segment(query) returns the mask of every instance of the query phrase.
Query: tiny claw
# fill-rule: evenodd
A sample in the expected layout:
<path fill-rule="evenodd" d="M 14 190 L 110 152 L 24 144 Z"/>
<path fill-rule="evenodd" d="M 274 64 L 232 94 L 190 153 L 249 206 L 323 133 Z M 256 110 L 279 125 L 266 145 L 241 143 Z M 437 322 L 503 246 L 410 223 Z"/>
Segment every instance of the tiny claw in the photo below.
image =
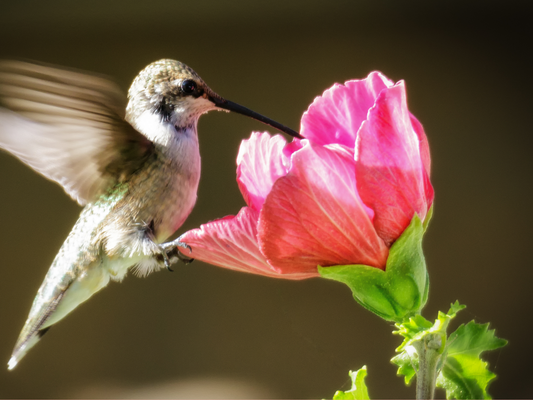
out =
<path fill-rule="evenodd" d="M 163 259 L 164 263 L 167 270 L 171 272 L 173 272 L 175 271 L 171 269 L 171 266 L 170 261 L 166 252 L 166 249 L 163 249 L 162 254 L 161 252 Z"/>
<path fill-rule="evenodd" d="M 167 270 L 171 272 L 175 272 L 174 271 L 171 267 L 171 265 L 167 252 L 167 248 L 164 243 L 163 245 L 159 245 L 161 252 L 157 258 L 161 261 L 162 258 L 162 260 Z M 160 255 L 161 258 L 159 258 Z"/>
<path fill-rule="evenodd" d="M 166 267 L 169 271 L 174 272 L 170 267 L 171 264 L 170 261 L 171 258 L 176 257 L 186 265 L 194 261 L 194 259 L 184 255 L 179 248 L 186 249 L 192 254 L 192 248 L 187 244 L 178 239 L 171 242 L 164 243 L 159 245 L 161 251 L 160 256 Z"/>
<path fill-rule="evenodd" d="M 181 261 L 186 265 L 190 264 L 191 263 L 194 261 L 194 258 L 191 258 L 184 255 L 179 251 L 178 251 L 176 255 L 180 260 Z"/>

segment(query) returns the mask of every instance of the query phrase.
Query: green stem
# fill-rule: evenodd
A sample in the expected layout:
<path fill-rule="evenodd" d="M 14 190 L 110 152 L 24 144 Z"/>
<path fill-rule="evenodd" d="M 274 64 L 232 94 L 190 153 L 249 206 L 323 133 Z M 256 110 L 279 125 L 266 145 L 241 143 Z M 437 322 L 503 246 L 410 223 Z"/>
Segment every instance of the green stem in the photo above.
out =
<path fill-rule="evenodd" d="M 418 355 L 419 367 L 416 377 L 417 382 L 416 389 L 416 399 L 433 399 L 437 375 L 437 368 L 439 360 L 442 355 L 442 341 L 440 335 L 435 334 L 425 336 L 421 341 L 413 343 Z"/>

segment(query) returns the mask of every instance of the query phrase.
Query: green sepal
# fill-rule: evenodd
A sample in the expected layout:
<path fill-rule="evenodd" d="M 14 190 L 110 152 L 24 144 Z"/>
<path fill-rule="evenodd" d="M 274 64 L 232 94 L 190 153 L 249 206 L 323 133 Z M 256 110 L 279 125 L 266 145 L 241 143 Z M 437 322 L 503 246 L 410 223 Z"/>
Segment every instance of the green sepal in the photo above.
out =
<path fill-rule="evenodd" d="M 401 322 L 413 315 L 418 314 L 425 304 L 428 296 L 429 280 L 422 248 L 422 239 L 424 232 L 424 226 L 416 213 L 410 224 L 390 249 L 385 271 L 374 267 L 363 265 L 351 265 L 324 267 L 318 267 L 318 271 L 322 277 L 342 282 L 349 286 L 356 301 L 367 309 L 388 321 Z"/>
<path fill-rule="evenodd" d="M 364 380 L 367 374 L 367 367 L 363 366 L 362 368 L 356 371 L 350 371 L 349 373 L 352 383 L 351 389 L 345 392 L 341 391 L 337 391 L 333 397 L 333 400 L 368 400 L 370 399 L 366 385 Z"/>
<path fill-rule="evenodd" d="M 433 204 L 428 211 L 424 220 L 423 225 L 424 232 L 426 232 L 427 229 L 430 221 L 432 219 L 433 213 Z"/>
<path fill-rule="evenodd" d="M 488 329 L 489 324 L 478 324 L 472 321 L 465 325 L 461 325 L 448 339 L 447 356 L 437 380 L 437 386 L 446 390 L 447 399 L 491 399 L 487 389 L 488 384 L 497 376 L 487 369 L 488 364 L 480 358 L 480 354 L 485 351 L 497 349 L 506 345 L 508 341 L 496 337 L 493 330 Z"/>

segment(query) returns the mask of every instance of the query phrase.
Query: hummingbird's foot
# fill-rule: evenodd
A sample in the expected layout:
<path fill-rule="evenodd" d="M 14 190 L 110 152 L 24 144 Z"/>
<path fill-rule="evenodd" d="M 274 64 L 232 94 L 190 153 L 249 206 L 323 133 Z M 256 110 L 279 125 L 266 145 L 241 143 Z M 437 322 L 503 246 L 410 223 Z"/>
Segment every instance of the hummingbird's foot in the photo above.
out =
<path fill-rule="evenodd" d="M 194 258 L 189 258 L 191 257 L 186 256 L 182 253 L 176 248 L 177 252 L 176 251 L 176 255 L 179 259 L 181 261 L 186 265 L 192 263 L 194 260 Z"/>
<path fill-rule="evenodd" d="M 169 271 L 173 272 L 174 271 L 170 268 L 171 262 L 174 258 L 177 258 L 185 264 L 191 263 L 194 259 L 184 255 L 179 248 L 186 249 L 192 254 L 192 248 L 187 244 L 182 242 L 178 239 L 171 242 L 164 243 L 159 245 L 161 251 L 160 255 L 161 257 L 160 261 L 164 262 L 165 266 Z"/>
<path fill-rule="evenodd" d="M 159 247 L 161 251 L 157 258 L 159 261 L 163 261 L 164 264 L 168 271 L 173 272 L 175 271 L 171 268 L 171 264 L 170 259 L 167 253 L 168 251 L 165 245 L 167 244 L 160 244 Z"/>
<path fill-rule="evenodd" d="M 190 257 L 189 257 L 184 254 L 179 250 L 181 249 L 179 248 L 188 250 L 189 254 L 193 253 L 192 252 L 192 248 L 189 245 L 185 243 L 180 241 L 179 238 L 174 241 L 169 243 L 172 247 L 170 251 L 169 252 L 171 255 L 176 257 L 186 265 L 191 263 L 195 259 Z"/>

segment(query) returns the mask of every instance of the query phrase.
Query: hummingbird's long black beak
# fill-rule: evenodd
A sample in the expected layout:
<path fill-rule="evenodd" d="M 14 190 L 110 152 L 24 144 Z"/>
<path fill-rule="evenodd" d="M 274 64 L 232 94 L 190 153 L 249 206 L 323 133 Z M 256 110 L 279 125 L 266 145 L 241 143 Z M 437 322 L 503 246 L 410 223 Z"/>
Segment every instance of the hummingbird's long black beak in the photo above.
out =
<path fill-rule="evenodd" d="M 253 111 L 245 107 L 238 104 L 222 98 L 217 98 L 213 96 L 209 98 L 217 107 L 223 109 L 238 113 L 252 118 L 283 132 L 296 138 L 303 139 L 303 137 L 297 132 L 275 121 Z"/>

